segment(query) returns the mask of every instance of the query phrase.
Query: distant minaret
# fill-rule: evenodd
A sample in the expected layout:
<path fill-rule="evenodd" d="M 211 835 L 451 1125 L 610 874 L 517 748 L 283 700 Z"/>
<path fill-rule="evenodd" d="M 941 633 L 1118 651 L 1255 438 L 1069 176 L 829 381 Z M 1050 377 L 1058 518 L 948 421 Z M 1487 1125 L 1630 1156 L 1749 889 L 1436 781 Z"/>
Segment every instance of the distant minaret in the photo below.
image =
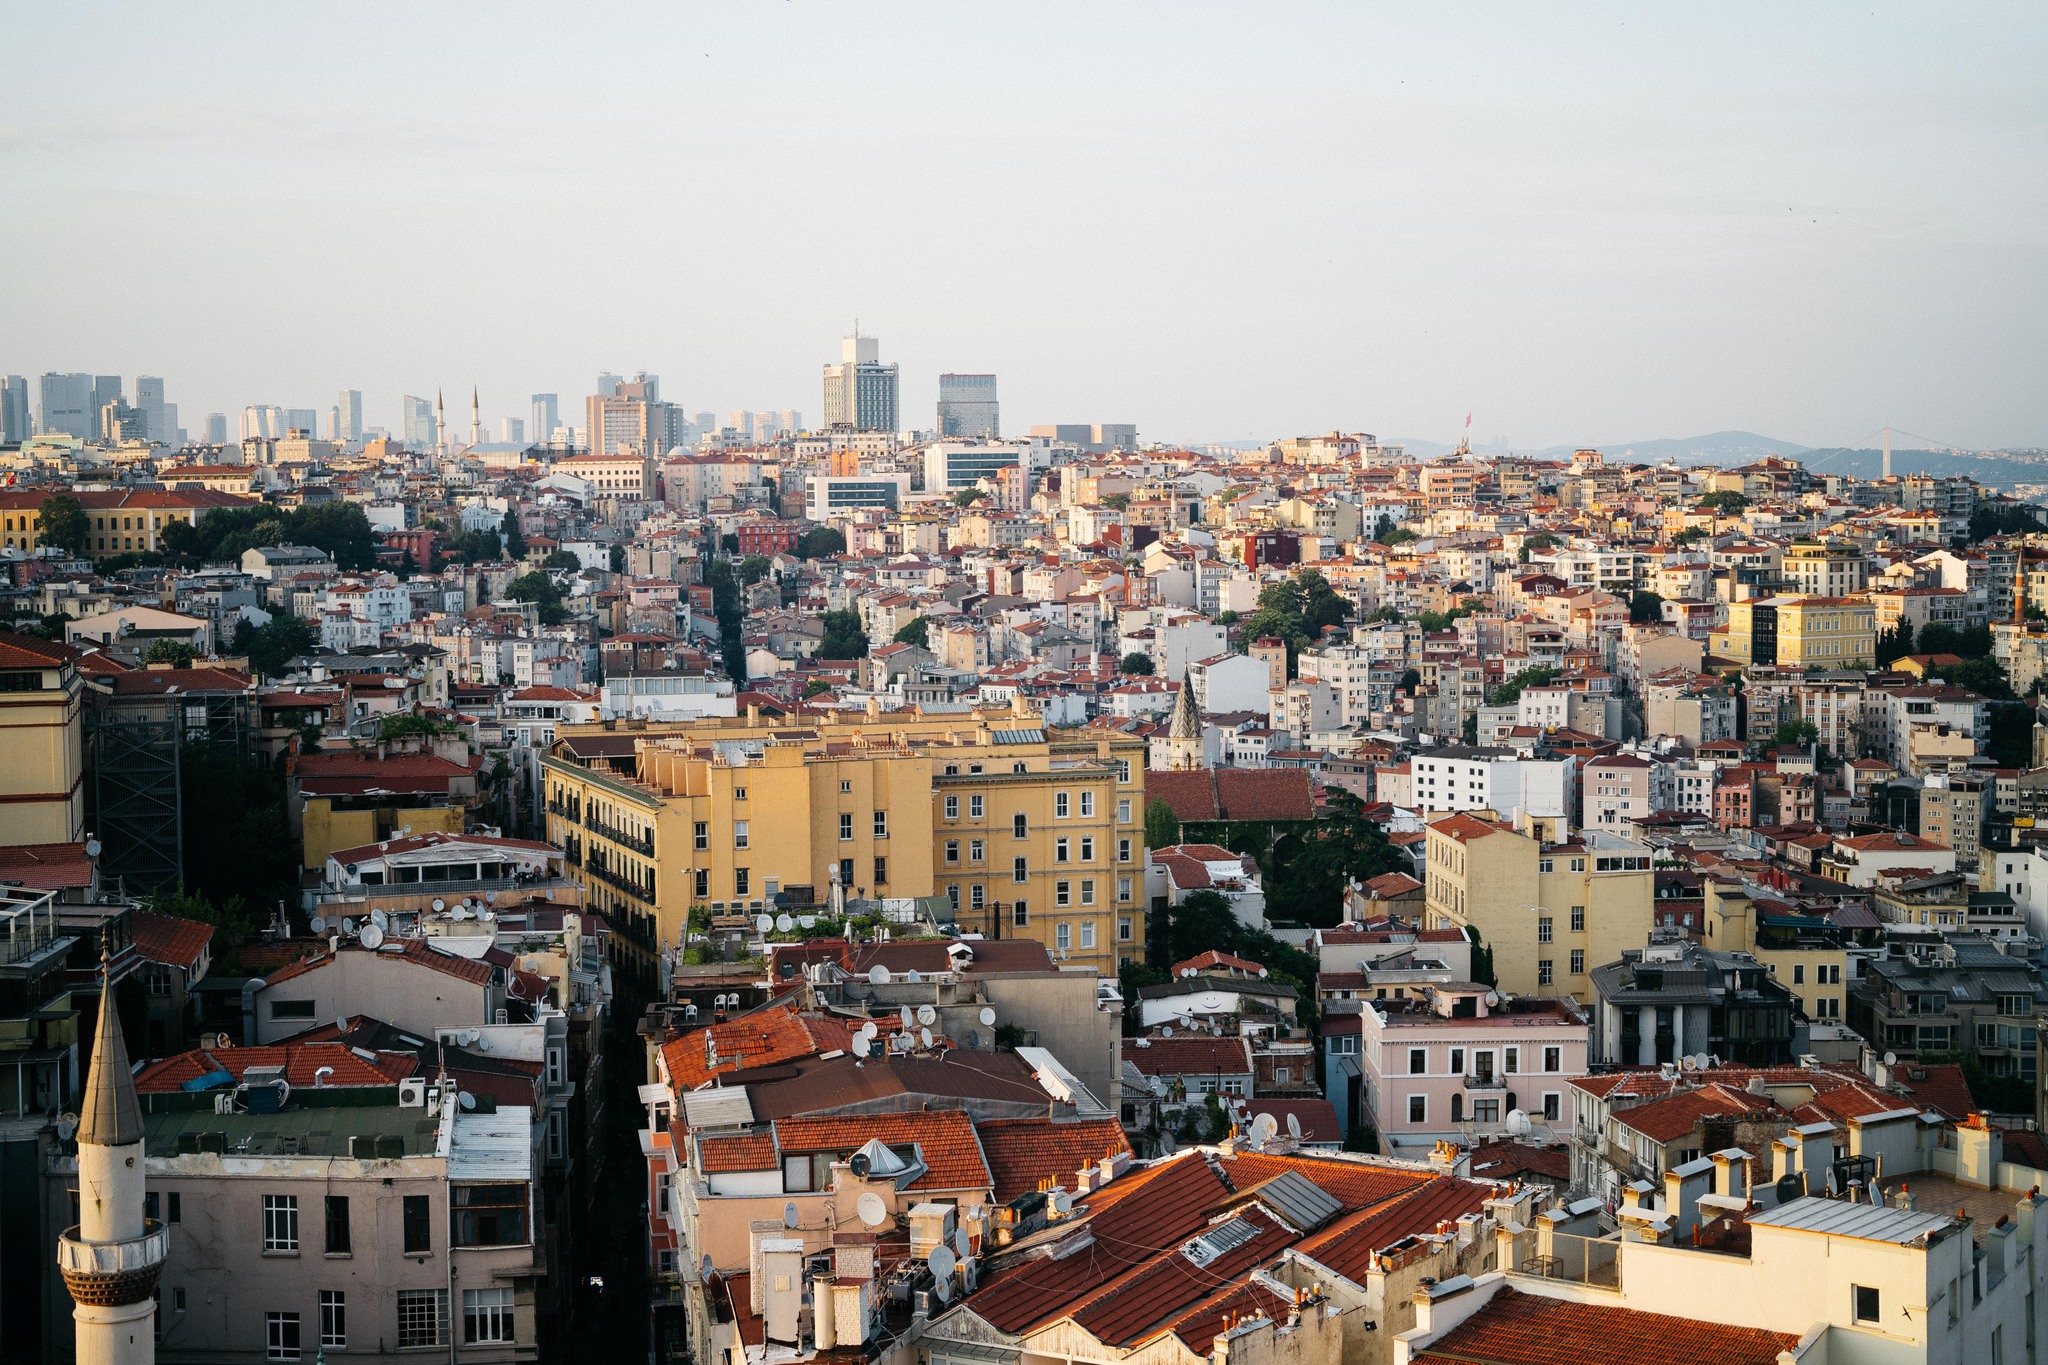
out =
<path fill-rule="evenodd" d="M 1170 723 L 1168 769 L 1172 771 L 1199 771 L 1204 767 L 1202 725 L 1194 697 L 1190 674 L 1184 671 L 1183 680 Z"/>
<path fill-rule="evenodd" d="M 144 1125 L 114 1000 L 114 984 L 103 955 L 103 978 L 96 1038 L 77 1136 L 80 1223 L 61 1234 L 58 1250 L 59 1267 L 74 1304 L 77 1365 L 150 1365 L 154 1360 L 155 1291 L 168 1246 L 166 1229 L 144 1219 Z"/>
<path fill-rule="evenodd" d="M 445 421 L 445 407 L 442 389 L 437 385 L 436 408 L 436 443 L 438 452 L 445 453 L 448 447 L 447 427 Z"/>
<path fill-rule="evenodd" d="M 473 384 L 472 401 L 472 417 L 469 443 L 472 448 L 481 443 L 480 409 L 477 389 Z"/>

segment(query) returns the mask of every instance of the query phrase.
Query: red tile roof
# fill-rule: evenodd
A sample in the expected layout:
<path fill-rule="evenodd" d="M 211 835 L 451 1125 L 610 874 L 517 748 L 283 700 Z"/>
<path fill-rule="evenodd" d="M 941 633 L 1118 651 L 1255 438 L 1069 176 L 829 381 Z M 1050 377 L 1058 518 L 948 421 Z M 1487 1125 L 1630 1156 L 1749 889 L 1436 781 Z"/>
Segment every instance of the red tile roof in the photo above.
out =
<path fill-rule="evenodd" d="M 1123 1039 L 1123 1059 L 1134 1063 L 1141 1073 L 1149 1076 L 1238 1075 L 1250 1073 L 1252 1069 L 1248 1044 L 1241 1038 L 1193 1037 L 1155 1038 L 1142 1040 Z"/>
<path fill-rule="evenodd" d="M 990 1190 L 992 1176 L 971 1120 L 963 1110 L 947 1109 L 922 1112 L 787 1117 L 774 1121 L 774 1134 L 782 1153 L 827 1152 L 851 1153 L 875 1138 L 891 1147 L 916 1146 L 928 1169 L 908 1187 L 917 1190 Z"/>
<path fill-rule="evenodd" d="M 1003 1204 L 1037 1189 L 1042 1179 L 1053 1178 L 1072 1189 L 1079 1167 L 1107 1156 L 1131 1151 L 1120 1121 L 1113 1119 L 1062 1122 L 1040 1117 L 1026 1119 L 985 1120 L 975 1127 L 994 1180 L 994 1200 Z"/>
<path fill-rule="evenodd" d="M 248 692 L 255 686 L 251 675 L 229 668 L 202 666 L 182 669 L 138 669 L 110 675 L 113 694 L 121 696 L 201 692 Z"/>
<path fill-rule="evenodd" d="M 1164 799 L 1179 820 L 1186 822 L 1232 821 L 1313 820 L 1316 814 L 1310 773 L 1301 767 L 1276 769 L 1217 769 L 1189 772 L 1149 770 L 1145 776 L 1147 799 Z"/>
<path fill-rule="evenodd" d="M 777 1170 L 777 1152 L 772 1134 L 768 1133 L 727 1135 L 699 1139 L 699 1167 L 704 1174 Z"/>
<path fill-rule="evenodd" d="M 1776 1332 L 1533 1295 L 1502 1285 L 1484 1307 L 1416 1353 L 1417 1365 L 1699 1365 L 1774 1365 L 1780 1354 L 1798 1346 L 1800 1334 Z"/>
<path fill-rule="evenodd" d="M 81 651 L 69 645 L 11 632 L 0 632 L 0 668 L 18 670 L 54 668 L 79 658 Z"/>
<path fill-rule="evenodd" d="M 93 879 L 94 859 L 87 853 L 84 842 L 37 844 L 0 847 L 0 878 L 37 891 L 62 890 L 89 887 Z"/>
<path fill-rule="evenodd" d="M 1439 1223 L 1480 1211 L 1486 1199 L 1498 1192 L 1493 1187 L 1460 1179 L 1414 1177 L 1411 1185 L 1399 1196 L 1340 1218 L 1301 1242 L 1300 1254 L 1356 1283 L 1364 1284 L 1373 1256 L 1406 1238 L 1437 1230 Z"/>
<path fill-rule="evenodd" d="M 427 968 L 479 985 L 489 983 L 492 968 L 484 962 L 456 956 L 433 949 L 424 939 L 397 939 L 398 951 L 393 951 L 389 940 L 383 948 L 373 951 L 353 942 L 344 942 L 338 951 L 343 954 L 362 954 L 382 962 L 409 963 Z M 337 958 L 334 952 L 323 952 L 292 962 L 270 974 L 265 984 L 273 986 L 326 966 Z"/>
<path fill-rule="evenodd" d="M 378 1053 L 374 1061 L 367 1060 L 348 1046 L 334 1041 L 259 1047 L 229 1047 L 194 1050 L 147 1064 L 135 1078 L 136 1089 L 144 1093 L 176 1093 L 185 1081 L 225 1070 L 239 1082 L 251 1067 L 283 1066 L 286 1081 L 295 1087 L 315 1088 L 317 1074 L 324 1069 L 328 1072 L 317 1081 L 322 1088 L 391 1086 L 415 1073 L 417 1058 L 401 1053 Z"/>
<path fill-rule="evenodd" d="M 214 932 L 214 926 L 197 921 L 140 910 L 131 913 L 130 924 L 136 951 L 146 961 L 190 969 L 209 944 Z"/>
<path fill-rule="evenodd" d="M 823 1052 L 848 1049 L 852 1032 L 844 1021 L 800 1014 L 793 1003 L 783 1002 L 688 1033 L 664 1045 L 662 1053 L 671 1083 L 678 1091 L 696 1088 L 717 1075 L 778 1065 Z"/>

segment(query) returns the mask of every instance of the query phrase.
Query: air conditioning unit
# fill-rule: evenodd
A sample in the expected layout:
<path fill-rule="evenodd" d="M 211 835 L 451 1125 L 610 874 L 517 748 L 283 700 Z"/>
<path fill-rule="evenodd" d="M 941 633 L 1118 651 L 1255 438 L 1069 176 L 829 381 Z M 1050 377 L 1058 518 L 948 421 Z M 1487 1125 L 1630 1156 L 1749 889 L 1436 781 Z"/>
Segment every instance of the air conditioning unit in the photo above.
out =
<path fill-rule="evenodd" d="M 402 1107 L 410 1108 L 423 1107 L 426 1102 L 426 1082 L 421 1079 L 406 1079 L 399 1082 L 399 1102 Z"/>

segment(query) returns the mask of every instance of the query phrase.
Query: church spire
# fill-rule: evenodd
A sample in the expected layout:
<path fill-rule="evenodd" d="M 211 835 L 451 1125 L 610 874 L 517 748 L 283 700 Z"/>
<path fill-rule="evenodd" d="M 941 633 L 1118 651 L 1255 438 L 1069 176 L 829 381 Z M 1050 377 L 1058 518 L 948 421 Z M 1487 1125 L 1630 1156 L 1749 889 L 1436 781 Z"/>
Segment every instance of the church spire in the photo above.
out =
<path fill-rule="evenodd" d="M 1203 725 L 1194 695 L 1190 672 L 1185 670 L 1169 727 L 1169 769 L 1176 771 L 1198 771 L 1204 767 Z"/>

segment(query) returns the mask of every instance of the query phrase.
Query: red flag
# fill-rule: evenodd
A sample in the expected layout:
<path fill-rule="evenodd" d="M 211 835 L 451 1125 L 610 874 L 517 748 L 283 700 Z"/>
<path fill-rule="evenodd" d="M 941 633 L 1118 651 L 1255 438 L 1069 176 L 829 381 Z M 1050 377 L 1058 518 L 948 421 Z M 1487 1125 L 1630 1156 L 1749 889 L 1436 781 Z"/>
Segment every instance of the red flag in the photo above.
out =
<path fill-rule="evenodd" d="M 1472 414 L 1468 410 L 1468 415 L 1465 421 L 1465 427 L 1468 431 L 1472 422 Z"/>

